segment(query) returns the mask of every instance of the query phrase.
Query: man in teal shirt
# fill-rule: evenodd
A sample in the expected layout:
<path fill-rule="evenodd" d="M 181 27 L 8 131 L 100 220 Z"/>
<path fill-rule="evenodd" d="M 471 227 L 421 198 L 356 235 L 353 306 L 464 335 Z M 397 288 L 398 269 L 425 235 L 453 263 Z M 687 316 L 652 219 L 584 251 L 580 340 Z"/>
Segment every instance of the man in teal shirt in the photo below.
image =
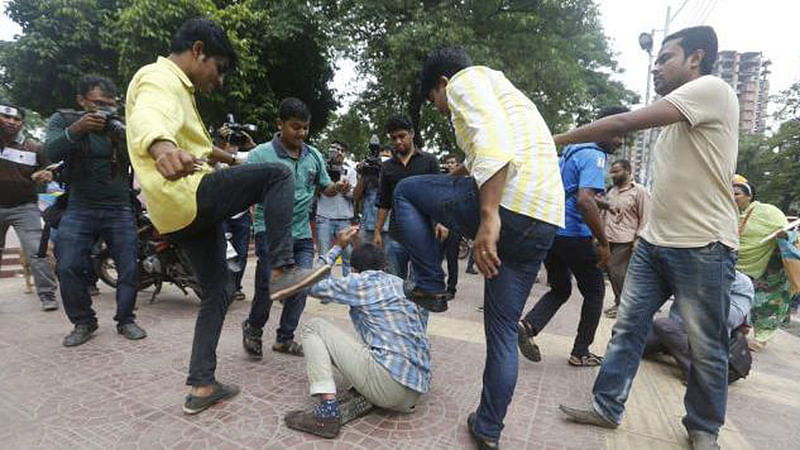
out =
<path fill-rule="evenodd" d="M 332 196 L 345 189 L 342 182 L 333 183 L 326 172 L 325 163 L 320 153 L 314 148 L 305 144 L 304 140 L 308 133 L 311 113 L 303 102 L 295 98 L 286 98 L 279 106 L 278 131 L 270 142 L 261 144 L 249 152 L 246 164 L 281 163 L 287 165 L 294 172 L 295 181 L 294 204 L 292 223 L 293 248 L 295 264 L 303 268 L 311 268 L 313 264 L 314 250 L 309 219 L 310 212 L 317 188 L 326 196 Z M 269 294 L 268 277 L 270 267 L 265 239 L 266 233 L 263 207 L 256 205 L 255 232 L 256 253 L 258 258 L 256 271 L 255 294 L 248 319 L 243 322 L 243 345 L 246 352 L 256 359 L 262 358 L 262 340 L 263 328 L 269 317 L 272 301 Z M 298 356 L 303 356 L 302 346 L 292 339 L 305 306 L 307 293 L 303 291 L 285 299 L 275 343 L 272 350 Z"/>

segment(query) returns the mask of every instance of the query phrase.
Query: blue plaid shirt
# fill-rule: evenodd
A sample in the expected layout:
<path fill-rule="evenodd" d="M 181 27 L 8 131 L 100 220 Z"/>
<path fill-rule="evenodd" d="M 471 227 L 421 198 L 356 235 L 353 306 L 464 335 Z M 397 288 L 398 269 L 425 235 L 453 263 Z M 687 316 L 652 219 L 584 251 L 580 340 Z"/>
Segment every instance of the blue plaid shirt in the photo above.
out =
<path fill-rule="evenodd" d="M 334 302 L 350 306 L 349 313 L 355 328 L 362 340 L 369 348 L 376 361 L 389 371 L 392 378 L 406 387 L 423 394 L 429 392 L 431 376 L 430 347 L 426 332 L 428 312 L 406 298 L 403 289 L 403 282 L 400 278 L 382 271 L 365 271 L 337 279 L 331 278 L 324 279 L 310 288 L 309 294 L 320 299 L 324 303 Z M 342 249 L 337 245 L 327 255 L 327 262 L 335 261 Z"/>

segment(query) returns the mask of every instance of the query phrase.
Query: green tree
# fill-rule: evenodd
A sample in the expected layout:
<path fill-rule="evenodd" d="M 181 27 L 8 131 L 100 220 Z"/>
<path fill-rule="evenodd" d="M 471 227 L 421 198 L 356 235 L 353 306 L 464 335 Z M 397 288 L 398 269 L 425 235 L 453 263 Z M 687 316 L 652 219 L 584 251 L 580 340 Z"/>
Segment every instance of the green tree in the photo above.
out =
<path fill-rule="evenodd" d="M 309 105 L 313 116 L 312 133 L 323 128 L 337 105 L 328 83 L 332 79 L 330 30 L 323 15 L 307 3 L 284 0 L 242 0 L 238 1 L 186 0 L 128 0 L 124 2 L 109 0 L 11 0 L 7 9 L 9 16 L 22 26 L 23 34 L 17 41 L 0 47 L 0 83 L 7 87 L 18 102 L 47 115 L 57 108 L 73 105 L 75 80 L 84 74 L 95 73 L 112 78 L 123 90 L 133 74 L 141 66 L 155 61 L 156 56 L 168 54 L 172 34 L 187 18 L 203 16 L 223 24 L 239 54 L 240 69 L 227 77 L 224 89 L 211 95 L 198 97 L 198 104 L 204 118 L 210 124 L 219 124 L 229 111 L 240 121 L 258 123 L 260 138 L 267 138 L 273 130 L 278 100 L 287 96 L 297 96 Z"/>
<path fill-rule="evenodd" d="M 619 83 L 610 80 L 610 74 L 618 70 L 599 22 L 597 7 L 592 0 L 549 1 L 545 0 L 425 0 L 421 1 L 393 0 L 374 2 L 359 0 L 320 0 L 321 8 L 338 26 L 344 36 L 338 47 L 358 62 L 359 75 L 370 81 L 355 106 L 365 112 L 373 123 L 380 124 L 388 115 L 401 111 L 412 113 L 418 106 L 412 101 L 415 81 L 425 56 L 432 50 L 445 44 L 459 44 L 466 48 L 475 62 L 502 70 L 510 80 L 533 100 L 553 130 L 563 130 L 577 121 L 589 119 L 599 107 L 635 101 L 635 97 Z M 424 108 L 421 119 L 423 136 L 445 152 L 455 147 L 447 121 L 429 108 Z"/>

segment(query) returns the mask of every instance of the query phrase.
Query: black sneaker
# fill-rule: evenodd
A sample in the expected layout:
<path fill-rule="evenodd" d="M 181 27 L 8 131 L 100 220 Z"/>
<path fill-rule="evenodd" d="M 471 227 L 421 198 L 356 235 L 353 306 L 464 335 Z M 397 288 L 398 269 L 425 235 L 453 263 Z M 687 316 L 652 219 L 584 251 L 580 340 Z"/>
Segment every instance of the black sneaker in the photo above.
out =
<path fill-rule="evenodd" d="M 248 355 L 254 359 L 261 359 L 263 355 L 262 348 L 262 341 L 263 329 L 257 328 L 250 325 L 246 319 L 242 324 L 243 342 L 243 348 Z"/>
<path fill-rule="evenodd" d="M 331 265 L 323 265 L 309 269 L 301 268 L 295 265 L 285 269 L 270 281 L 271 300 L 275 301 L 284 299 L 313 284 L 317 281 L 330 273 Z"/>
<path fill-rule="evenodd" d="M 534 341 L 533 331 L 522 321 L 517 322 L 518 342 L 518 346 L 522 354 L 528 359 L 535 362 L 541 361 L 541 352 L 539 347 Z"/>
<path fill-rule="evenodd" d="M 186 396 L 185 402 L 183 408 L 183 412 L 188 415 L 194 415 L 207 409 L 211 406 L 223 400 L 229 399 L 237 395 L 240 391 L 239 387 L 234 385 L 227 385 L 220 383 L 215 383 L 213 392 L 207 396 L 199 397 L 190 394 Z"/>
<path fill-rule="evenodd" d="M 409 299 L 421 307 L 436 313 L 448 311 L 448 301 L 453 297 L 447 292 L 425 292 L 415 287 L 408 295 Z"/>
<path fill-rule="evenodd" d="M 63 345 L 67 347 L 77 346 L 83 344 L 89 340 L 98 327 L 96 323 L 90 324 L 79 324 L 74 327 L 73 331 L 64 338 Z"/>
<path fill-rule="evenodd" d="M 134 322 L 130 322 L 117 326 L 117 332 L 122 335 L 126 338 L 130 340 L 137 340 L 145 338 L 147 335 L 146 331 L 141 328 Z"/>

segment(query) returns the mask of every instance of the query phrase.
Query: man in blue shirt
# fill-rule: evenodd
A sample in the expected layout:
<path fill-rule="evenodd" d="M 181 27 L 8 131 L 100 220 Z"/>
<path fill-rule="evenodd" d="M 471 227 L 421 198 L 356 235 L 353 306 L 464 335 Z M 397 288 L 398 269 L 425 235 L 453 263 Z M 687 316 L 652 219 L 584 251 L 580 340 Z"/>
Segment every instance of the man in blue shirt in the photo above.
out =
<path fill-rule="evenodd" d="M 534 339 L 570 296 L 572 287 L 570 274 L 574 274 L 579 289 L 584 298 L 578 330 L 569 360 L 572 366 L 598 366 L 603 358 L 589 351 L 601 314 L 605 291 L 604 279 L 601 267 L 605 265 L 610 253 L 601 216 L 594 195 L 605 190 L 606 153 L 612 153 L 623 144 L 623 136 L 617 136 L 609 142 L 575 144 L 566 147 L 559 163 L 565 191 L 566 227 L 558 231 L 545 261 L 550 289 L 518 324 L 519 347 L 524 357 L 537 362 L 541 360 L 541 352 Z M 601 111 L 598 118 L 629 111 L 622 107 L 612 107 Z"/>
<path fill-rule="evenodd" d="M 328 438 L 337 437 L 341 425 L 369 411 L 372 405 L 404 413 L 413 413 L 418 398 L 429 391 L 431 378 L 430 347 L 426 332 L 428 311 L 406 298 L 403 289 L 403 279 L 385 272 L 386 260 L 380 248 L 370 243 L 362 243 L 351 255 L 352 271 L 350 275 L 338 279 L 328 278 L 311 287 L 309 293 L 324 303 L 334 302 L 350 306 L 351 320 L 360 339 L 354 339 L 348 334 L 321 318 L 312 319 L 304 325 L 302 336 L 311 395 L 319 397 L 320 403 L 311 411 L 294 411 L 287 414 L 285 419 L 288 427 Z M 358 227 L 354 226 L 339 233 L 336 244 L 327 255 L 328 265 L 336 259 L 358 233 Z M 352 385 L 351 398 L 338 402 L 333 372 L 334 365 L 347 383 Z"/>

